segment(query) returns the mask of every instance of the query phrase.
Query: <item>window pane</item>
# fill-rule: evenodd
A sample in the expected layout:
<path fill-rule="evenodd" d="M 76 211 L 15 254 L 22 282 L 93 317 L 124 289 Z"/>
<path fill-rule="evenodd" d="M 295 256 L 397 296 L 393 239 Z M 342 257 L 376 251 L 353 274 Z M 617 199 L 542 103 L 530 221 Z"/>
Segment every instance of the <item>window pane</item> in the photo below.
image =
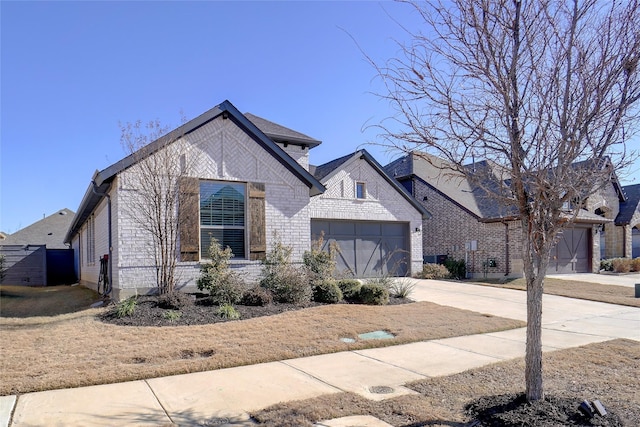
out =
<path fill-rule="evenodd" d="M 245 223 L 245 187 L 241 184 L 236 184 L 209 182 L 201 182 L 200 187 L 200 211 L 201 225 L 206 226 L 237 226 L 244 227 Z"/>
<path fill-rule="evenodd" d="M 244 229 L 224 229 L 202 228 L 201 231 L 201 258 L 208 258 L 208 252 L 212 237 L 218 240 L 218 241 L 222 246 L 222 248 L 230 247 L 235 257 L 240 258 L 245 258 Z"/>

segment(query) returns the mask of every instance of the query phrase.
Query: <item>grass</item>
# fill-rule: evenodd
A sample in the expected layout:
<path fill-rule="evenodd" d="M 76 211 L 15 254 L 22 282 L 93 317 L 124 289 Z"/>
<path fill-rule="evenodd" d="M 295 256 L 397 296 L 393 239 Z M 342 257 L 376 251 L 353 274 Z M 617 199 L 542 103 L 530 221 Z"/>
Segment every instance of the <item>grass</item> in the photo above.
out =
<path fill-rule="evenodd" d="M 105 309 L 92 309 L 60 316 L 5 319 L 0 319 L 0 395 L 117 382 L 266 362 L 333 352 L 390 345 L 521 327 L 523 322 L 484 315 L 425 302 L 387 306 L 329 305 L 282 313 L 278 315 L 207 325 L 156 327 L 118 326 L 101 322 L 95 317 Z M 397 337 L 382 341 L 359 341 L 344 344 L 339 338 L 357 338 L 357 334 L 384 329 Z M 216 307 L 212 307 L 212 316 L 217 316 Z"/>
<path fill-rule="evenodd" d="M 524 360 L 520 358 L 443 377 L 437 377 L 410 383 L 408 387 L 419 393 L 376 402 L 351 393 L 330 394 L 316 398 L 279 404 L 251 415 L 264 426 L 294 427 L 312 426 L 317 421 L 353 415 L 371 415 L 395 426 L 465 426 L 472 421 L 465 412 L 465 406 L 479 397 L 516 393 L 524 391 Z M 640 343 L 628 340 L 615 340 L 545 354 L 545 389 L 547 394 L 574 399 L 577 407 L 583 399 L 599 399 L 609 411 L 613 412 L 625 421 L 625 425 L 636 425 L 640 418 L 640 396 L 637 392 L 637 374 L 640 369 Z"/>
<path fill-rule="evenodd" d="M 608 303 L 636 307 L 640 307 L 640 298 L 635 298 L 635 290 L 631 287 L 611 285 L 601 285 L 588 282 L 574 281 L 551 278 L 545 278 L 544 283 L 544 293 L 549 294 L 574 298 Z M 524 278 L 506 280 L 505 281 L 486 279 L 481 280 L 473 279 L 470 283 L 481 285 L 520 290 L 526 290 L 526 283 Z"/>
<path fill-rule="evenodd" d="M 84 310 L 93 303 L 101 300 L 100 294 L 83 286 L 59 286 L 37 287 L 10 285 L 0 285 L 0 317 L 14 317 L 23 318 L 30 317 L 36 314 L 40 316 L 52 316 Z"/>

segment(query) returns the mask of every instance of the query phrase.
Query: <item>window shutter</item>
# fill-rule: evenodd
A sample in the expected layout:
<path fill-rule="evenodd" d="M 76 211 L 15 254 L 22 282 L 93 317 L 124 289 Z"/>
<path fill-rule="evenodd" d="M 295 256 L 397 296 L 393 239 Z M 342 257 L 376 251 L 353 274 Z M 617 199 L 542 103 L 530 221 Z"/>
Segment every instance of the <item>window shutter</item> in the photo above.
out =
<path fill-rule="evenodd" d="M 199 181 L 197 178 L 185 177 L 181 177 L 179 183 L 179 210 L 178 214 L 180 239 L 180 261 L 199 261 Z"/>
<path fill-rule="evenodd" d="M 265 199 L 265 183 L 249 183 L 249 205 L 250 227 L 249 239 L 250 251 L 250 260 L 264 260 L 266 253 L 266 238 Z"/>

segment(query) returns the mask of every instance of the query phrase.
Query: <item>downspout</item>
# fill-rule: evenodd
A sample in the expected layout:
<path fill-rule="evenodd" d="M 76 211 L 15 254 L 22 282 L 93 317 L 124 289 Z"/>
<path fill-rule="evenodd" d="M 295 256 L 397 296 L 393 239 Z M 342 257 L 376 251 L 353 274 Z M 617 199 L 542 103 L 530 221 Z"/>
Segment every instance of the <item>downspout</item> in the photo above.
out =
<path fill-rule="evenodd" d="M 508 222 L 502 222 L 505 226 L 505 267 L 506 271 L 504 276 L 506 277 L 509 275 L 510 265 L 510 261 L 509 240 L 509 229 Z"/>
<path fill-rule="evenodd" d="M 92 192 L 96 195 L 108 198 L 107 199 L 108 228 L 108 253 L 109 257 L 108 264 L 108 290 L 105 291 L 105 295 L 109 295 L 112 291 L 112 265 L 113 261 L 112 252 L 112 221 L 111 202 L 111 198 L 107 191 L 103 193 L 97 191 L 97 184 L 92 180 Z"/>

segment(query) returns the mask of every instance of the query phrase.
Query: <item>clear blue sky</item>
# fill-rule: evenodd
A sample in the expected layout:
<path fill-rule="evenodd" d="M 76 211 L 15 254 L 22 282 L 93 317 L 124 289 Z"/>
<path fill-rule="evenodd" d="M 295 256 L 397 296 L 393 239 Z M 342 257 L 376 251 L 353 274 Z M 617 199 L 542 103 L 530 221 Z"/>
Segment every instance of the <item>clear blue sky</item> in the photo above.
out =
<path fill-rule="evenodd" d="M 0 230 L 12 233 L 64 207 L 76 210 L 95 170 L 103 169 L 126 155 L 120 145 L 120 123 L 158 119 L 165 125 L 179 125 L 181 112 L 189 120 L 228 98 L 241 112 L 250 112 L 324 141 L 310 153 L 312 164 L 320 164 L 351 152 L 376 139 L 376 130 L 362 130 L 368 124 L 379 123 L 392 113 L 387 104 L 370 93 L 381 90 L 371 67 L 353 40 L 377 62 L 396 55 L 397 47 L 393 40 L 406 37 L 391 17 L 415 29 L 417 18 L 408 5 L 384 2 L 1 2 L 0 6 L 1 26 L 1 157 Z M 382 165 L 397 155 L 366 145 Z M 636 171 L 626 182 L 640 183 L 640 171 Z"/>

